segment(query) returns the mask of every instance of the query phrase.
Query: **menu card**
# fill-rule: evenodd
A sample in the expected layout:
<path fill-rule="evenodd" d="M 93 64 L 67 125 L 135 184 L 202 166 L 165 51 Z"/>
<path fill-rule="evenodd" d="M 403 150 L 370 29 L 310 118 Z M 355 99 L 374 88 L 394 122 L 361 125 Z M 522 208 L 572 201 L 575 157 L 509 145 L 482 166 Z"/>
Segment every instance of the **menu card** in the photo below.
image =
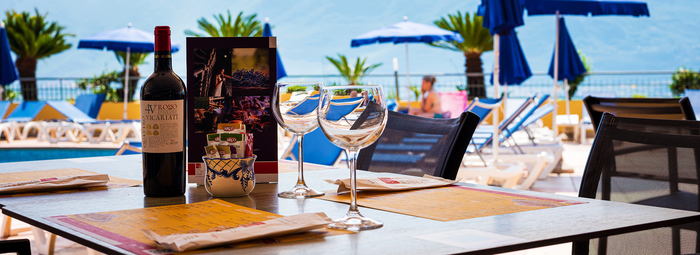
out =
<path fill-rule="evenodd" d="M 95 176 L 100 174 L 78 168 L 66 168 L 62 169 L 42 170 L 0 173 L 0 184 L 36 182 L 41 180 L 48 181 L 49 186 L 54 185 L 49 183 L 58 181 L 60 183 L 59 179 L 63 179 L 67 177 L 74 180 L 70 182 L 78 182 L 85 183 L 84 179 L 80 180 L 76 180 L 75 176 Z M 9 192 L 0 195 L 0 197 L 11 197 L 26 196 L 76 192 L 92 190 L 102 190 L 110 188 L 116 188 L 131 187 L 141 185 L 143 181 L 132 180 L 109 176 L 106 185 L 101 185 L 95 186 L 91 185 L 76 187 L 64 188 L 45 190 L 32 190 L 28 192 L 21 192 L 17 191 Z M 95 177 L 87 177 L 94 180 L 87 182 L 92 182 L 96 179 L 104 179 L 107 175 Z"/>
<path fill-rule="evenodd" d="M 370 178 L 360 178 L 356 179 L 356 190 L 373 191 L 395 191 L 417 189 L 444 186 L 454 184 L 461 180 L 450 180 L 439 177 L 432 176 L 427 174 L 422 177 L 408 176 L 374 177 Z M 324 180 L 329 183 L 339 185 L 337 193 L 346 192 L 351 190 L 350 179 L 339 179 L 334 181 L 330 180 Z"/>
<path fill-rule="evenodd" d="M 126 210 L 46 217 L 46 219 L 84 234 L 111 244 L 135 254 L 146 255 L 175 253 L 176 251 L 163 247 L 159 247 L 156 242 L 148 238 L 141 230 L 145 229 L 162 236 L 185 233 L 203 233 L 226 230 L 261 222 L 281 218 L 281 215 L 249 208 L 217 199 L 202 202 Z M 336 235 L 349 234 L 354 232 L 326 228 L 322 228 L 308 232 L 258 239 L 206 249 L 206 251 L 231 249 L 307 240 Z"/>
<path fill-rule="evenodd" d="M 206 134 L 217 133 L 217 124 L 242 122 L 246 128 L 246 132 L 253 134 L 253 152 L 257 157 L 254 167 L 256 176 L 256 182 L 276 182 L 278 173 L 277 162 L 277 123 L 272 115 L 271 104 L 277 70 L 276 37 L 232 37 L 200 38 L 188 37 L 187 42 L 187 93 L 188 123 L 188 182 L 203 185 L 206 170 L 201 157 L 205 155 L 204 148 L 207 144 Z"/>
<path fill-rule="evenodd" d="M 50 177 L 33 180 L 16 182 L 0 183 L 0 194 L 27 192 L 53 190 L 78 188 L 83 187 L 91 187 L 106 186 L 110 179 L 107 174 L 95 174 L 91 175 L 83 175 L 59 177 Z"/>

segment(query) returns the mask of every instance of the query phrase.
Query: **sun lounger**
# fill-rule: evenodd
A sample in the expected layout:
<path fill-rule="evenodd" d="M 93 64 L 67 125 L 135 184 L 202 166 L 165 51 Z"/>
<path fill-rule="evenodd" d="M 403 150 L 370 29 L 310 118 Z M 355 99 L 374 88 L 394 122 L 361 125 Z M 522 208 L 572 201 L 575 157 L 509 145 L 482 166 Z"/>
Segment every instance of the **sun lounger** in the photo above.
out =
<path fill-rule="evenodd" d="M 102 141 L 110 141 L 116 143 L 122 143 L 127 137 L 128 133 L 132 132 L 139 133 L 140 127 L 133 121 L 103 121 L 97 120 L 89 116 L 73 105 L 66 101 L 47 101 L 48 105 L 53 108 L 66 117 L 70 121 L 55 121 L 45 122 L 45 132 L 52 143 L 67 139 L 73 142 L 80 142 L 84 140 L 93 143 L 98 143 Z M 99 135 L 96 134 L 99 130 Z"/>
<path fill-rule="evenodd" d="M 0 101 L 0 118 L 0 131 L 0 136 L 4 135 L 5 138 L 8 143 L 13 141 L 14 139 L 14 130 L 9 122 L 4 122 L 4 118 L 8 111 L 11 104 L 11 101 Z"/>
<path fill-rule="evenodd" d="M 14 133 L 14 138 L 23 140 L 27 138 L 31 130 L 35 130 L 38 135 L 38 140 L 42 140 L 44 138 L 39 135 L 43 133 L 43 126 L 41 122 L 35 122 L 34 120 L 47 103 L 39 101 L 24 101 L 17 106 L 4 120 L 4 122 L 11 123 L 10 126 Z"/>
<path fill-rule="evenodd" d="M 555 142 L 539 144 L 535 146 L 525 145 L 529 141 L 518 138 L 518 133 L 526 133 L 524 132 L 515 132 L 524 129 L 524 125 L 530 124 L 550 112 L 548 105 L 545 105 L 549 96 L 545 95 L 538 99 L 536 103 L 528 105 L 528 101 L 534 101 L 534 97 L 526 99 L 520 107 L 512 114 L 501 123 L 499 132 L 500 136 L 499 142 L 506 145 L 499 155 L 499 160 L 506 162 L 524 162 L 528 170 L 527 177 L 516 188 L 529 189 L 537 178 L 541 178 L 542 175 L 547 176 L 553 171 L 557 163 L 562 157 L 563 148 L 560 143 Z M 479 149 L 480 154 L 482 161 L 487 160 L 489 151 L 491 147 L 487 146 L 492 138 L 492 132 L 493 126 L 483 126 L 476 132 L 483 132 L 479 134 L 473 136 L 478 138 L 474 139 L 473 147 Z M 498 182 L 498 178 L 491 180 Z M 509 146 L 513 151 L 507 149 Z"/>

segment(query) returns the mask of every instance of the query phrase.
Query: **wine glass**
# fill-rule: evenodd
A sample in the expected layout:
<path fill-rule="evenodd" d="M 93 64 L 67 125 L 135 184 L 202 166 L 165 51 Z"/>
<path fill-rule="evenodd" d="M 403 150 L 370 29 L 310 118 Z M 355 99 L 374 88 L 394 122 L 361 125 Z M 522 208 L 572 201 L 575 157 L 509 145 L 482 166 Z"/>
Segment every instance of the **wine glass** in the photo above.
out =
<path fill-rule="evenodd" d="M 362 216 L 358 209 L 356 199 L 356 163 L 359 150 L 372 144 L 378 140 L 385 128 L 387 120 L 387 109 L 383 93 L 382 87 L 374 85 L 349 85 L 345 86 L 322 86 L 318 110 L 318 117 L 319 125 L 326 137 L 335 145 L 346 150 L 350 169 L 351 201 L 349 210 L 344 217 L 336 220 L 328 226 L 332 228 L 356 231 L 381 227 L 384 223 Z"/>
<path fill-rule="evenodd" d="M 318 93 L 320 88 L 323 84 L 320 82 L 282 82 L 276 84 L 273 96 L 272 110 L 275 118 L 284 129 L 296 135 L 298 146 L 298 179 L 296 184 L 292 189 L 278 193 L 278 196 L 284 198 L 301 198 L 321 196 L 325 193 L 309 188 L 304 181 L 303 172 L 303 138 L 305 134 L 314 130 L 318 127 L 317 110 L 319 97 Z"/>

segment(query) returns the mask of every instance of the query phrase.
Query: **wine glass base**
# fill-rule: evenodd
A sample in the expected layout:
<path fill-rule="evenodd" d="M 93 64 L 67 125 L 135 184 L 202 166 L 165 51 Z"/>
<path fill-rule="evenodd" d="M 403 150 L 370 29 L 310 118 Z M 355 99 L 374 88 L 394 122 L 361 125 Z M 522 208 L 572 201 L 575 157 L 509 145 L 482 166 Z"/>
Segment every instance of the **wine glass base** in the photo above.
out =
<path fill-rule="evenodd" d="M 321 191 L 319 191 L 309 188 L 305 186 L 298 186 L 291 189 L 292 190 L 285 191 L 278 193 L 278 197 L 285 198 L 305 198 L 316 197 L 325 195 L 325 193 Z"/>
<path fill-rule="evenodd" d="M 335 222 L 330 224 L 327 226 L 334 229 L 340 229 L 354 231 L 366 230 L 379 228 L 383 226 L 383 223 L 379 221 L 364 217 L 360 214 L 353 216 L 347 216 L 333 221 Z"/>

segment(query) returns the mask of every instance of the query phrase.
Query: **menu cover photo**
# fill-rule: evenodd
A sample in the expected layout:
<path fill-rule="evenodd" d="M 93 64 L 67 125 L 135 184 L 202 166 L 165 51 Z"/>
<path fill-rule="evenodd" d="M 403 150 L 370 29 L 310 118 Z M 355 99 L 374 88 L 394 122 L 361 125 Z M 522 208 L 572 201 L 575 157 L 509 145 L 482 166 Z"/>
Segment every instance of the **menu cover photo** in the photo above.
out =
<path fill-rule="evenodd" d="M 252 151 L 257 157 L 254 167 L 257 183 L 277 182 L 277 124 L 272 113 L 271 105 L 276 77 L 276 58 L 276 37 L 217 37 L 213 38 L 187 37 L 187 43 L 188 163 L 188 182 L 203 185 L 206 170 L 202 158 L 206 154 L 204 149 L 207 145 L 207 134 L 222 132 L 217 128 L 223 123 L 235 123 L 244 125 L 245 132 L 252 133 Z"/>

